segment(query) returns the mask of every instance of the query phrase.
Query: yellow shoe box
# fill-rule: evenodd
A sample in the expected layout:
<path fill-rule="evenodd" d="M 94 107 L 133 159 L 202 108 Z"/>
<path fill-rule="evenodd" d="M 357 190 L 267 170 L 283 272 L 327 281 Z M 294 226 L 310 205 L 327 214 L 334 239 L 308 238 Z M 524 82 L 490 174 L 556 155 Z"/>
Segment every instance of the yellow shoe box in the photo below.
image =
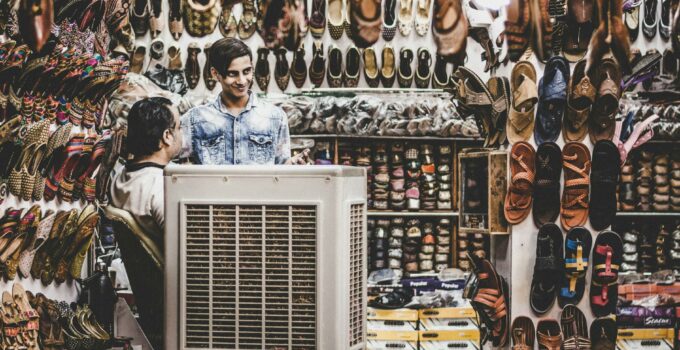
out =
<path fill-rule="evenodd" d="M 467 350 L 476 350 L 480 349 L 480 333 L 478 327 L 477 329 L 457 330 L 419 331 L 420 350 L 449 350 L 453 348 Z"/>
<path fill-rule="evenodd" d="M 375 330 L 369 329 L 367 332 L 367 350 L 392 350 L 396 349 L 405 350 L 418 350 L 418 331 L 412 330 L 413 331 L 387 330 Z"/>
<path fill-rule="evenodd" d="M 661 350 L 673 350 L 674 338 L 674 329 L 670 328 L 652 328 L 648 329 L 619 329 L 618 332 L 616 346 L 617 350 L 646 350 L 650 349 Z"/>
<path fill-rule="evenodd" d="M 477 315 L 474 309 L 468 305 L 469 306 L 426 309 L 419 311 L 419 330 L 424 331 L 449 330 L 470 330 L 475 329 L 479 332 L 479 324 L 477 320 Z"/>

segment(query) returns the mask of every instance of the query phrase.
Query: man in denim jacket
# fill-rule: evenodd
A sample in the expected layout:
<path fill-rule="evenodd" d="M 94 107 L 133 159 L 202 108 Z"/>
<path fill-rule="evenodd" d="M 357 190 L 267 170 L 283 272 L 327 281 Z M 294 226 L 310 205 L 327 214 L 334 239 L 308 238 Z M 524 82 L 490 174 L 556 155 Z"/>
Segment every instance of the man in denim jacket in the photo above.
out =
<path fill-rule="evenodd" d="M 253 80 L 252 52 L 242 41 L 232 38 L 225 38 L 217 41 L 211 47 L 209 60 L 212 62 L 211 73 L 221 85 L 222 91 L 214 101 L 191 109 L 181 118 L 181 129 L 184 137 L 184 141 L 180 158 L 191 157 L 200 164 L 233 164 L 238 165 L 261 164 L 267 165 L 282 164 L 307 164 L 308 150 L 291 159 L 289 127 L 286 114 L 279 108 L 257 98 L 250 90 Z"/>

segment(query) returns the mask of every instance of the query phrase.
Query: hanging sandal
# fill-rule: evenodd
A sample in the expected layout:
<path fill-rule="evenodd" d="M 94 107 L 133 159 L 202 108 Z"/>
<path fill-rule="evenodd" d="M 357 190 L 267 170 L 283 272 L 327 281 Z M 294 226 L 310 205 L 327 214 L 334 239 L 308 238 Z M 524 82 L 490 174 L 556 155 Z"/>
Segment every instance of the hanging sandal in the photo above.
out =
<path fill-rule="evenodd" d="M 532 146 L 526 142 L 517 142 L 512 146 L 510 167 L 511 171 L 511 183 L 505 201 L 504 208 L 504 212 L 507 222 L 513 224 L 517 224 L 523 221 L 529 214 L 531 210 L 533 198 L 533 187 L 535 172 L 535 152 Z"/>
<path fill-rule="evenodd" d="M 544 319 L 539 321 L 537 325 L 537 337 L 539 348 L 539 350 L 561 350 L 562 342 L 562 334 L 559 323 L 553 319 Z"/>
<path fill-rule="evenodd" d="M 488 325 L 492 325 L 490 328 L 493 345 L 499 347 L 503 346 L 507 343 L 509 320 L 508 310 L 504 280 L 497 273 L 495 268 L 488 260 L 479 258 L 475 255 L 467 255 L 472 262 L 474 273 L 477 279 L 477 287 L 472 300 L 472 304 L 484 322 Z"/>
<path fill-rule="evenodd" d="M 590 328 L 590 334 L 592 342 L 591 350 L 615 350 L 618 332 L 616 322 L 611 318 L 598 318 L 593 321 Z"/>
<path fill-rule="evenodd" d="M 615 233 L 611 231 L 603 231 L 597 236 L 593 253 L 593 269 L 591 273 L 590 303 L 592 312 L 598 317 L 602 317 L 615 313 L 618 296 L 618 272 L 622 261 L 623 245 L 620 237 Z"/>
<path fill-rule="evenodd" d="M 530 293 L 530 304 L 531 308 L 535 313 L 540 315 L 546 313 L 552 306 L 558 293 L 559 282 L 563 275 L 564 262 L 562 257 L 563 253 L 562 233 L 557 225 L 549 223 L 544 225 L 540 228 L 537 236 L 536 255 Z"/>
<path fill-rule="evenodd" d="M 590 157 L 590 153 L 586 146 L 577 142 L 570 142 L 565 145 L 562 152 L 564 175 L 564 187 L 561 204 L 561 224 L 564 229 L 568 230 L 576 226 L 583 226 L 588 218 L 590 177 L 589 177 L 591 166 Z"/>
<path fill-rule="evenodd" d="M 533 132 L 535 120 L 534 115 L 535 108 L 538 101 L 538 91 L 536 83 L 536 72 L 532 64 L 527 61 L 523 61 L 516 64 L 513 68 L 510 81 L 512 88 L 512 105 L 508 117 L 506 129 L 508 140 L 512 143 L 528 140 Z"/>
<path fill-rule="evenodd" d="M 563 308 L 569 304 L 577 305 L 583 297 L 586 283 L 585 279 L 588 268 L 589 259 L 588 257 L 591 250 L 592 242 L 592 238 L 589 231 L 582 227 L 573 227 L 567 234 L 565 242 L 565 275 L 560 292 L 558 296 L 558 304 Z M 565 338 L 567 333 L 565 330 Z"/>
<path fill-rule="evenodd" d="M 563 350 L 591 350 L 591 343 L 588 337 L 588 324 L 585 315 L 575 305 L 566 305 L 562 311 L 561 320 L 562 331 L 564 336 L 564 342 L 562 346 Z"/>
<path fill-rule="evenodd" d="M 512 350 L 533 350 L 535 341 L 535 332 L 534 325 L 531 319 L 524 316 L 519 316 L 513 321 L 511 329 L 513 342 Z"/>
<path fill-rule="evenodd" d="M 243 12 L 239 21 L 238 28 L 238 32 L 240 40 L 245 40 L 251 37 L 255 33 L 256 29 L 256 20 L 257 18 L 256 13 L 256 9 L 255 5 L 254 0 L 243 0 Z"/>

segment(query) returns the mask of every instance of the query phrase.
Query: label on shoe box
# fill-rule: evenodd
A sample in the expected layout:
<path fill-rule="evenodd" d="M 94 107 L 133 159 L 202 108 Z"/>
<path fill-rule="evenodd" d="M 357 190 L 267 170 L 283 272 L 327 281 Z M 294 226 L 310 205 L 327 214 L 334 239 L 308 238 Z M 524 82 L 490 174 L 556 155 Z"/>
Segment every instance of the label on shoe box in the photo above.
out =
<path fill-rule="evenodd" d="M 650 310 L 649 308 L 636 306 L 617 307 L 617 326 L 620 328 L 668 328 L 673 327 L 675 320 L 675 311 L 673 307 L 655 307 Z"/>
<path fill-rule="evenodd" d="M 420 350 L 449 350 L 454 349 L 459 350 L 479 350 L 480 348 L 479 344 L 471 341 L 424 341 L 420 340 Z"/>
<path fill-rule="evenodd" d="M 410 341 L 388 340 L 377 340 L 367 339 L 366 350 L 393 350 L 397 349 L 404 350 L 418 350 L 418 345 L 417 341 Z"/>
<path fill-rule="evenodd" d="M 383 330 L 372 330 L 368 329 L 367 332 L 367 339 L 374 340 L 393 340 L 412 341 L 416 342 L 419 336 L 418 331 L 405 331 Z"/>
<path fill-rule="evenodd" d="M 466 330 L 479 331 L 476 312 L 470 307 L 461 307 L 457 308 L 442 308 L 421 310 L 420 313 L 419 329 L 422 331 L 444 331 L 449 330 L 453 331 L 462 330 Z"/>
<path fill-rule="evenodd" d="M 475 327 L 474 329 L 456 330 L 449 330 L 429 331 L 419 330 L 419 339 L 422 341 L 470 341 L 479 343 L 480 339 L 480 333 L 479 329 Z"/>
<path fill-rule="evenodd" d="M 392 320 L 367 320 L 367 329 L 370 333 L 370 331 L 416 331 L 418 328 L 418 322 L 414 321 Z"/>
<path fill-rule="evenodd" d="M 674 341 L 674 330 L 671 328 L 648 328 L 644 329 L 619 329 L 617 337 L 617 350 L 646 350 L 650 349 L 661 350 L 672 350 Z"/>
<path fill-rule="evenodd" d="M 383 320 L 406 321 L 418 321 L 418 310 L 407 309 L 403 308 L 401 309 L 387 310 L 372 308 L 369 307 L 367 310 L 368 313 L 367 318 L 369 320 Z"/>

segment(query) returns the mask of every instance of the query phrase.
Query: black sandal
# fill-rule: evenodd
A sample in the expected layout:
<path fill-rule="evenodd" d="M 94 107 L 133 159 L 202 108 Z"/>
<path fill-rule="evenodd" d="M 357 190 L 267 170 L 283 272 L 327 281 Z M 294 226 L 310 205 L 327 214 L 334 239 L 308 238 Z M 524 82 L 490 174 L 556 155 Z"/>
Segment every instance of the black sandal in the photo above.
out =
<path fill-rule="evenodd" d="M 564 273 L 563 250 L 563 242 L 562 233 L 558 226 L 552 223 L 549 223 L 542 226 L 539 230 L 537 238 L 536 257 L 530 295 L 530 306 L 535 313 L 540 315 L 545 313 L 553 306 L 557 292 L 557 286 Z"/>

